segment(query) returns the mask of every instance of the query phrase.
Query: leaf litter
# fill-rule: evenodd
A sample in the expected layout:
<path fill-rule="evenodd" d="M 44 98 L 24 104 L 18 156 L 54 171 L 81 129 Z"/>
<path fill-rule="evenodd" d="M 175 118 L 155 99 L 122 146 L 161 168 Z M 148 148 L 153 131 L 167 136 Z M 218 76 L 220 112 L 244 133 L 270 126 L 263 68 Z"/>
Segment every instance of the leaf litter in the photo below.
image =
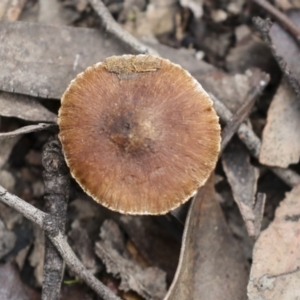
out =
<path fill-rule="evenodd" d="M 296 164 L 299 160 L 300 156 L 300 134 L 299 130 L 300 126 L 300 103 L 299 99 L 286 78 L 283 79 L 273 99 L 268 111 L 267 122 L 263 132 L 262 145 L 259 158 L 259 161 L 263 164 L 271 166 L 275 166 L 285 168 L 292 164 Z"/>
<path fill-rule="evenodd" d="M 216 173 L 224 172 L 233 194 L 250 236 L 258 239 L 254 247 L 253 262 L 249 281 L 249 266 L 239 244 L 244 238 L 233 236 L 219 207 L 228 201 L 225 194 L 220 197 L 214 190 L 213 180 L 208 181 L 191 204 L 184 231 L 179 262 L 174 280 L 165 299 L 246 299 L 246 286 L 248 281 L 248 299 L 292 299 L 300 294 L 296 286 L 299 281 L 297 265 L 298 216 L 296 202 L 287 199 L 298 196 L 297 186 L 293 189 L 278 209 L 274 220 L 260 236 L 260 228 L 264 226 L 264 205 L 272 192 L 260 193 L 257 182 L 265 179 L 262 175 L 269 165 L 275 173 L 284 171 L 291 186 L 298 182 L 293 171 L 285 167 L 299 162 L 299 150 L 297 142 L 298 123 L 299 67 L 299 45 L 279 24 L 261 21 L 260 27 L 265 43 L 253 35 L 252 29 L 247 27 L 245 38 L 239 40 L 237 31 L 222 28 L 224 21 L 230 22 L 232 16 L 242 14 L 243 0 L 236 4 L 231 2 L 219 7 L 210 7 L 202 1 L 181 1 L 182 7 L 190 7 L 194 22 L 183 23 L 184 17 L 178 9 L 173 7 L 173 1 L 166 2 L 173 9 L 161 8 L 140 3 L 136 11 L 127 0 L 126 7 L 107 5 L 116 14 L 124 12 L 125 24 L 134 26 L 143 21 L 143 14 L 153 8 L 149 17 L 156 15 L 155 9 L 172 18 L 177 18 L 175 23 L 166 22 L 163 28 L 157 28 L 154 23 L 139 30 L 153 36 L 146 42 L 163 56 L 183 66 L 211 93 L 230 109 L 226 122 L 236 122 L 234 117 L 251 89 L 257 73 L 252 67 L 257 67 L 271 75 L 271 86 L 276 86 L 281 75 L 271 52 L 286 76 L 275 93 L 268 89 L 260 98 L 266 103 L 272 100 L 260 147 L 261 130 L 252 130 L 250 121 L 241 125 L 237 131 L 240 138 L 246 143 L 248 150 L 235 138 L 230 141 L 222 157 L 222 166 L 218 166 Z M 9 155 L 24 142 L 20 135 L 37 131 L 37 144 L 27 153 L 19 154 L 29 165 L 21 170 L 30 183 L 36 179 L 30 172 L 38 173 L 39 166 L 33 156 L 38 156 L 50 128 L 55 126 L 57 115 L 44 106 L 42 98 L 59 99 L 71 80 L 88 66 L 114 54 L 134 53 L 131 49 L 103 30 L 57 26 L 20 22 L 0 22 L 0 62 L 3 69 L 0 75 L 0 112 L 5 119 L 16 118 L 24 120 L 20 129 L 13 127 L 11 133 L 1 127 L 0 140 L 2 152 L 0 156 L 1 172 L 5 172 L 20 185 L 19 175 L 11 168 L 14 158 Z M 113 290 L 135 291 L 146 299 L 163 299 L 172 278 L 178 261 L 179 245 L 183 224 L 169 215 L 151 219 L 119 216 L 100 208 L 101 218 L 89 213 L 78 221 L 71 219 L 69 237 L 76 252 L 87 268 L 95 272 L 104 272 L 94 252 L 101 258 L 107 269 L 122 282 L 107 280 Z M 37 19 L 50 23 L 53 19 L 65 24 L 78 21 L 82 12 L 89 13 L 89 7 L 85 1 L 61 1 L 50 15 L 45 8 Z M 173 26 L 182 26 L 179 30 L 186 30 L 193 23 L 198 33 L 193 37 L 186 32 L 175 35 L 177 39 L 173 44 L 184 43 L 178 39 L 192 39 L 191 45 L 204 52 L 206 62 L 200 59 L 193 49 L 174 49 L 157 43 L 155 35 L 163 34 L 166 41 L 171 41 L 167 31 Z M 35 271 L 34 285 L 40 286 L 43 254 L 42 239 L 35 234 L 36 247 L 29 259 Z M 201 41 L 201 30 L 208 17 L 201 17 L 203 7 L 208 10 L 208 14 L 214 24 L 204 35 L 205 39 Z M 19 188 L 24 198 L 32 202 L 35 194 L 42 197 L 43 193 Z M 19 255 L 19 268 L 26 268 L 28 242 Z M 101 238 L 93 249 L 94 240 L 91 234 L 101 223 Z M 265 113 L 258 104 L 249 114 L 250 120 Z M 299 11 L 292 11 L 287 14 L 299 26 Z M 175 236 L 176 243 L 163 234 L 156 234 L 164 226 L 167 234 Z M 127 20 L 126 10 L 131 13 L 137 11 L 138 18 Z M 283 233 L 276 240 L 284 239 L 284 243 L 274 242 L 274 236 L 279 232 Z M 88 205 L 77 203 L 85 215 Z M 13 236 L 11 228 L 6 226 L 5 236 Z M 268 237 L 275 244 L 277 251 L 273 253 Z M 229 207 L 223 207 L 226 217 L 230 218 Z M 16 19 L 23 8 L 19 0 L 19 11 L 12 18 Z M 286 2 L 277 0 L 278 6 L 287 7 Z M 85 291 L 79 287 L 77 295 L 85 296 Z M 68 5 L 74 9 L 73 13 L 66 15 Z M 231 73 L 217 67 L 223 63 Z M 254 157 L 259 157 L 259 161 L 250 159 L 249 150 Z M 232 43 L 234 31 L 237 37 L 237 44 Z M 298 2 L 294 1 L 288 5 L 296 8 Z M 127 299 L 132 296 L 128 293 L 120 293 Z M 284 207 L 287 211 L 280 217 L 280 212 Z M 91 226 L 96 217 L 98 226 Z M 280 292 L 285 298 L 276 298 Z M 0 214 L 2 219 L 10 218 Z M 7 267 L 4 272 L 11 272 Z"/>
<path fill-rule="evenodd" d="M 274 220 L 265 231 L 262 232 L 254 247 L 253 260 L 248 287 L 248 294 L 249 300 L 266 300 L 297 299 L 300 294 L 300 288 L 299 284 L 300 278 L 300 198 L 300 186 L 296 186 L 292 191 L 286 194 L 286 198 L 282 201 L 276 211 Z"/>
<path fill-rule="evenodd" d="M 176 274 L 165 300 L 195 299 L 199 299 L 199 295 L 205 299 L 223 299 L 242 300 L 247 298 L 245 293 L 248 277 L 248 266 L 242 251 L 227 225 L 218 201 L 214 187 L 214 181 L 211 177 L 205 185 L 201 188 L 191 204 L 190 210 L 186 220 L 185 229 L 183 236 L 183 245 Z"/>

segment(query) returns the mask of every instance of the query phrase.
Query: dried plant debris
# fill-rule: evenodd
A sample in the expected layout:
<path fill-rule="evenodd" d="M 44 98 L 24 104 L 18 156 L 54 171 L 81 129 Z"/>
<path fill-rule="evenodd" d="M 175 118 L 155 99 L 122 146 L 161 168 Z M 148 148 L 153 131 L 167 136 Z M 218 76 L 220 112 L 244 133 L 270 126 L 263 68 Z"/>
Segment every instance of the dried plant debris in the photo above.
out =
<path fill-rule="evenodd" d="M 251 68 L 256 67 L 267 73 L 271 75 L 271 78 L 277 79 L 280 75 L 279 68 L 268 46 L 259 38 L 251 33 L 250 33 L 237 43 L 233 49 L 232 47 L 226 58 L 226 65 L 228 70 L 232 73 L 242 73 Z"/>
<path fill-rule="evenodd" d="M 200 19 L 202 17 L 203 13 L 203 0 L 181 0 L 179 1 L 181 5 L 181 6 L 189 8 L 193 13 L 195 18 L 198 19 Z"/>
<path fill-rule="evenodd" d="M 0 205 L 0 217 L 3 221 L 4 222 L 7 229 L 9 230 L 13 230 L 17 224 L 21 224 L 22 223 L 24 219 L 22 215 L 18 212 L 10 207 L 6 205 L 1 202 Z"/>
<path fill-rule="evenodd" d="M 14 147 L 19 140 L 20 138 L 20 136 L 14 136 L 13 138 L 7 139 L 1 141 L 0 154 L 0 169 L 4 166 L 8 159 Z M 0 177 L 0 181 L 1 183 L 1 179 Z"/>
<path fill-rule="evenodd" d="M 150 0 L 145 9 L 146 1 L 124 1 L 124 9 L 120 15 L 119 20 L 125 19 L 124 28 L 136 36 L 155 36 L 172 32 L 174 30 L 175 22 L 175 16 L 179 9 L 176 0 Z"/>
<path fill-rule="evenodd" d="M 64 284 L 62 287 L 61 296 L 60 300 L 93 300 L 95 299 L 87 289 L 83 284 L 76 284 L 72 283 L 74 284 L 67 284 L 69 285 Z"/>
<path fill-rule="evenodd" d="M 0 259 L 2 258 L 14 248 L 16 240 L 16 237 L 14 233 L 6 228 L 5 225 L 1 219 L 0 220 Z"/>
<path fill-rule="evenodd" d="M 178 229 L 174 227 L 174 223 L 170 223 L 166 224 L 167 218 L 164 216 L 153 217 L 149 216 L 134 216 L 122 215 L 119 220 L 121 226 L 137 248 L 144 259 L 151 265 L 155 265 L 167 272 L 167 279 L 169 283 L 173 279 L 178 261 L 181 243 L 181 230 L 178 234 Z"/>
<path fill-rule="evenodd" d="M 94 241 L 98 238 L 99 232 L 99 225 L 102 224 L 107 217 L 107 210 L 102 206 L 97 204 L 94 200 L 89 197 L 79 195 L 79 197 L 70 203 L 68 216 L 72 221 L 70 229 L 68 233 L 68 239 L 70 244 L 72 248 L 83 264 L 87 269 L 93 273 L 99 272 L 103 269 L 103 265 L 96 255 L 94 249 Z"/>
<path fill-rule="evenodd" d="M 14 190 L 16 181 L 15 178 L 10 171 L 4 169 L 0 169 L 0 185 L 4 188 L 10 192 L 13 192 Z"/>
<path fill-rule="evenodd" d="M 151 47 L 155 48 L 161 55 L 162 56 L 168 59 L 174 63 L 178 64 L 183 68 L 190 72 L 193 76 L 202 74 L 202 75 L 207 74 L 216 70 L 214 66 L 203 61 L 200 61 L 195 58 L 195 51 L 191 49 L 174 49 L 161 44 L 158 44 L 148 43 Z"/>
<path fill-rule="evenodd" d="M 26 0 L 2 0 L 0 4 L 0 20 L 5 21 L 16 21 L 19 17 L 23 9 L 26 2 Z"/>
<path fill-rule="evenodd" d="M 39 7 L 38 22 L 43 23 L 55 25 L 59 26 L 60 25 L 66 25 L 70 24 L 80 17 L 78 16 L 80 16 L 79 12 L 67 5 L 63 5 L 63 1 L 55 0 L 40 0 L 39 3 Z M 79 2 L 81 1 L 76 1 Z"/>
<path fill-rule="evenodd" d="M 126 51 L 126 48 L 119 46 L 118 42 L 97 30 L 81 28 L 63 27 L 52 26 L 35 23 L 28 23 L 22 22 L 14 23 L 2 22 L 0 25 L 0 38 L 1 42 L 0 51 L 0 65 L 2 66 L 0 78 L 0 89 L 4 91 L 12 92 L 47 98 L 53 98 L 60 99 L 63 93 L 71 80 L 88 66 L 103 60 L 108 56 L 115 54 L 121 54 Z"/>
<path fill-rule="evenodd" d="M 2 22 L 0 26 L 0 37 L 3 41 L 0 45 L 0 63 L 3 67 L 0 76 L 0 90 L 48 98 L 59 99 L 71 80 L 88 66 L 100 61 L 113 54 L 123 54 L 129 50 L 106 34 L 92 29 L 64 27 L 57 27 L 32 23 L 10 23 Z M 232 107 L 238 107 L 240 103 L 249 90 L 249 80 L 252 75 L 251 71 L 247 71 L 246 74 L 238 74 L 231 76 L 217 70 L 212 66 L 193 57 L 190 51 L 177 50 L 158 44 L 150 44 L 163 56 L 180 65 L 189 71 L 203 84 L 204 88 L 230 103 Z M 22 43 L 22 48 L 15 46 Z M 20 71 L 15 72 L 16 68 Z"/>
<path fill-rule="evenodd" d="M 130 51 L 129 50 L 107 34 L 97 30 L 83 28 L 61 27 L 22 22 L 18 23 L 10 23 L 4 22 L 0 24 L 0 37 L 3 41 L 0 45 L 0 63 L 3 67 L 0 76 L 0 90 L 48 98 L 60 99 L 62 95 L 69 83 L 76 75 L 95 63 L 102 61 L 108 56 L 122 54 Z M 192 55 L 190 51 L 176 50 L 162 45 L 154 44 L 149 46 L 155 47 L 163 56 L 180 65 L 192 73 L 201 70 L 202 74 L 216 69 L 206 63 L 197 61 Z M 22 48 L 15 46 L 22 43 Z"/>
<path fill-rule="evenodd" d="M 133 290 L 146 299 L 153 299 L 162 300 L 166 292 L 166 273 L 156 267 L 152 267 L 144 268 L 138 265 L 130 256 L 125 246 L 124 238 L 117 224 L 111 220 L 106 220 L 102 226 L 100 234 L 101 240 L 96 243 L 96 253 L 106 266 L 108 273 L 111 273 L 116 276 L 121 278 L 121 283 L 119 287 L 122 290 L 126 291 Z"/>
<path fill-rule="evenodd" d="M 253 74 L 252 79 L 250 84 L 251 88 L 247 94 L 240 107 L 235 113 L 230 120 L 223 129 L 222 133 L 221 152 L 225 149 L 228 143 L 232 138 L 237 131 L 240 126 L 247 118 L 250 114 L 257 99 L 262 93 L 267 85 L 270 79 L 269 75 L 263 72 L 258 69 L 253 69 Z"/>
<path fill-rule="evenodd" d="M 73 220 L 79 220 L 80 222 L 84 222 L 87 224 L 84 226 L 88 226 L 93 225 L 92 231 L 96 230 L 96 234 L 98 237 L 99 226 L 107 217 L 106 213 L 106 209 L 103 207 L 98 205 L 93 199 L 89 197 L 85 194 L 84 195 L 80 194 L 75 200 L 71 202 L 69 206 L 70 212 L 70 218 Z M 94 223 L 98 223 L 96 225 L 92 224 Z"/>
<path fill-rule="evenodd" d="M 51 128 L 57 125 L 50 124 L 40 123 L 35 125 L 30 125 L 22 127 L 13 131 L 7 132 L 0 132 L 0 140 L 4 139 L 11 138 L 32 132 L 35 132 Z"/>
<path fill-rule="evenodd" d="M 271 24 L 269 20 L 265 21 L 257 17 L 253 19 L 256 26 L 261 32 L 265 40 L 268 44 L 272 51 L 274 56 L 283 72 L 285 73 L 290 83 L 298 96 L 300 96 L 300 58 L 299 60 L 300 53 L 300 49 L 299 45 L 293 37 L 277 23 Z M 297 10 L 293 10 L 287 13 L 288 17 L 300 28 L 300 9 Z"/>
<path fill-rule="evenodd" d="M 16 94 L 14 93 L 0 92 L 0 115 L 8 117 L 14 117 L 29 121 L 36 122 L 51 122 L 56 123 L 57 119 L 57 116 L 44 107 L 36 98 L 28 96 Z"/>
<path fill-rule="evenodd" d="M 204 74 L 200 74 L 194 73 L 195 78 L 199 81 L 206 90 L 213 94 L 225 104 L 227 108 L 231 110 L 231 112 L 236 112 L 241 106 L 243 102 L 247 95 L 253 87 L 253 83 L 256 82 L 255 78 L 258 77 L 264 78 L 265 74 L 257 69 L 252 70 L 248 70 L 243 74 L 239 74 L 229 75 L 221 71 L 217 70 Z"/>
<path fill-rule="evenodd" d="M 182 248 L 180 256 L 180 262 L 173 282 L 169 290 L 165 300 L 180 300 L 185 299 L 198 300 L 201 295 L 201 299 L 236 300 L 242 300 L 246 299 L 246 288 L 248 277 L 246 260 L 239 246 L 228 228 L 214 190 L 214 181 L 212 177 L 199 191 L 195 199 L 191 205 L 186 222 Z"/>
<path fill-rule="evenodd" d="M 260 232 L 260 228 L 265 202 L 265 197 L 260 197 L 256 198 L 257 182 L 259 175 L 258 169 L 251 165 L 249 153 L 244 145 L 235 137 L 227 147 L 222 156 L 222 161 L 223 167 L 232 190 L 234 199 L 238 206 L 242 216 L 245 222 L 248 233 L 250 236 L 257 237 Z"/>
<path fill-rule="evenodd" d="M 71 229 L 68 235 L 69 241 L 72 248 L 78 257 L 85 267 L 87 269 L 93 273 L 99 272 L 100 268 L 99 262 L 96 260 L 96 256 L 94 250 L 93 242 L 88 235 L 87 229 L 84 225 L 84 222 L 80 222 L 79 220 L 75 220 L 71 225 Z"/>
<path fill-rule="evenodd" d="M 30 245 L 27 246 L 19 251 L 15 257 L 15 261 L 19 269 L 22 270 L 25 264 L 26 261 L 27 263 L 27 258 L 28 254 L 31 249 Z"/>
<path fill-rule="evenodd" d="M 37 225 L 33 225 L 34 236 L 35 238 L 32 252 L 30 254 L 29 261 L 30 265 L 34 268 L 34 272 L 35 280 L 37 286 L 42 286 L 43 280 L 43 272 L 44 262 L 45 248 L 44 233 Z"/>
<path fill-rule="evenodd" d="M 11 300 L 37 300 L 40 298 L 36 292 L 25 285 L 21 280 L 19 276 L 19 273 L 14 266 L 10 262 L 0 266 L 0 287 L 1 285 L 0 294 L 0 299 Z"/>
<path fill-rule="evenodd" d="M 214 61 L 214 57 L 218 58 L 219 59 L 224 58 L 228 51 L 231 44 L 232 36 L 232 32 L 216 33 L 217 32 L 207 30 L 206 34 L 203 39 L 201 36 L 197 37 L 195 42 L 196 46 L 197 46 L 204 50 L 205 53 L 209 60 Z"/>
<path fill-rule="evenodd" d="M 285 77 L 281 83 L 272 102 L 268 111 L 267 123 L 263 131 L 262 146 L 260 152 L 259 161 L 263 164 L 271 166 L 275 166 L 285 168 L 292 164 L 299 162 L 300 152 L 300 103 L 299 99 Z"/>
<path fill-rule="evenodd" d="M 291 192 L 287 193 L 286 197 L 281 203 L 275 214 L 275 219 L 266 230 L 262 232 L 256 243 L 254 248 L 253 261 L 248 288 L 248 294 L 249 300 L 269 300 L 298 299 L 300 294 L 300 227 L 300 187 L 298 184 Z"/>
<path fill-rule="evenodd" d="M 300 0 L 275 0 L 275 2 L 276 6 L 286 11 L 292 9 L 300 8 Z"/>

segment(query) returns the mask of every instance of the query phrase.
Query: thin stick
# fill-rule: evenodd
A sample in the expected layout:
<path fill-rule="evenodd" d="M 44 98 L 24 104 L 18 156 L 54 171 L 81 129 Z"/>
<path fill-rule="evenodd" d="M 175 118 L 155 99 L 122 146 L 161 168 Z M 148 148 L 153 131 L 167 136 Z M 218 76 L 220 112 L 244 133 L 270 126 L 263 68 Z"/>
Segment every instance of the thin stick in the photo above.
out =
<path fill-rule="evenodd" d="M 87 285 L 91 288 L 99 295 L 104 299 L 111 300 L 122 300 L 117 296 L 115 295 L 108 289 L 87 270 L 80 261 L 75 254 L 68 243 L 66 241 L 66 237 L 60 233 L 54 238 L 50 237 L 52 242 L 56 247 L 59 252 L 64 259 L 68 267 L 81 279 L 86 282 Z M 77 275 L 80 274 L 80 276 Z"/>
<path fill-rule="evenodd" d="M 11 207 L 36 224 L 45 231 L 65 261 L 68 267 L 73 271 L 76 276 L 81 279 L 92 289 L 101 297 L 105 300 L 122 300 L 114 294 L 103 284 L 94 277 L 92 273 L 85 269 L 85 268 L 76 256 L 67 242 L 65 236 L 57 229 L 57 224 L 51 215 L 45 213 L 41 211 L 25 201 L 20 198 L 16 196 L 11 194 L 0 185 L 0 201 L 1 201 Z"/>
<path fill-rule="evenodd" d="M 44 224 L 44 220 L 47 215 L 47 214 L 36 208 L 30 204 L 16 196 L 10 193 L 0 185 L 0 200 L 7 205 L 13 208 L 20 213 L 25 217 L 31 221 L 36 224 L 41 228 L 43 228 Z"/>
<path fill-rule="evenodd" d="M 158 55 L 158 53 L 153 49 L 152 48 L 145 45 L 132 35 L 121 27 L 113 18 L 110 13 L 106 6 L 105 6 L 101 0 L 89 0 L 90 3 L 93 8 L 94 9 L 101 19 L 107 31 L 115 36 L 121 41 L 128 45 L 133 49 L 139 53 L 144 54 L 149 54 Z"/>
<path fill-rule="evenodd" d="M 251 110 L 255 103 L 257 98 L 259 97 L 270 80 L 270 76 L 266 73 L 262 73 L 259 71 L 260 74 L 255 74 L 253 77 L 254 82 L 251 84 L 252 88 L 250 90 L 247 94 L 246 97 L 241 106 L 236 113 L 232 116 L 231 121 L 229 121 L 223 130 L 222 133 L 221 154 L 222 153 L 233 136 L 239 127 L 250 114 Z"/>
<path fill-rule="evenodd" d="M 300 28 L 289 18 L 266 0 L 252 0 L 266 10 L 269 13 L 288 31 L 289 31 L 291 35 L 299 41 L 300 41 Z"/>
<path fill-rule="evenodd" d="M 65 227 L 69 194 L 70 178 L 70 174 L 66 165 L 59 140 L 58 141 L 57 137 L 47 142 L 45 146 L 43 153 L 42 161 L 44 168 L 43 174 L 45 186 L 45 207 L 47 213 L 51 214 L 57 223 L 59 231 L 63 233 L 65 232 Z M 45 238 L 45 248 L 44 267 L 42 293 L 42 300 L 59 300 L 64 271 L 64 261 L 60 254 L 47 235 Z"/>
<path fill-rule="evenodd" d="M 237 134 L 242 142 L 245 144 L 249 151 L 252 156 L 258 159 L 260 151 L 261 145 L 261 141 L 253 131 L 244 123 L 239 126 L 237 130 Z M 287 168 L 269 167 L 272 171 L 288 185 L 292 187 L 300 183 L 300 175 L 293 171 Z M 223 122 L 227 123 L 231 120 L 233 115 L 229 109 L 217 98 L 212 94 L 210 92 L 210 96 L 214 104 L 214 107 L 217 113 Z"/>

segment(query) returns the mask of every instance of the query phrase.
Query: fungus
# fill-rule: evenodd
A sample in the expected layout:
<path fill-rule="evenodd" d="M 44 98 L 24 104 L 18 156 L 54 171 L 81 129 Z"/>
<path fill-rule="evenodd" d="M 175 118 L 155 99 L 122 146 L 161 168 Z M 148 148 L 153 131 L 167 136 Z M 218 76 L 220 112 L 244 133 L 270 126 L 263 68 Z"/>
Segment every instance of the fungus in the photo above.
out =
<path fill-rule="evenodd" d="M 86 193 L 99 203 L 110 209 L 127 214 L 163 214 L 179 206 L 196 193 L 197 189 L 205 183 L 216 164 L 220 147 L 220 126 L 210 98 L 197 81 L 184 69 L 168 60 L 149 55 L 126 55 L 109 57 L 103 62 L 89 67 L 73 80 L 63 95 L 59 112 L 60 139 L 66 160 L 72 175 Z"/>

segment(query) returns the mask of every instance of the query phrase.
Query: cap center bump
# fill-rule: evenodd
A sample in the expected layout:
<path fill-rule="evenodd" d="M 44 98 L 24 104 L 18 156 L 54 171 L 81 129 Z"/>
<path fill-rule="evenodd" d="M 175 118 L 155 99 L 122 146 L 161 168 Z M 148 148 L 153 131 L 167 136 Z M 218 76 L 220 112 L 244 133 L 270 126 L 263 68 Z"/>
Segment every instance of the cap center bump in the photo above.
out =
<path fill-rule="evenodd" d="M 149 121 L 144 120 L 140 120 L 135 116 L 131 112 L 126 115 L 117 116 L 109 127 L 109 139 L 113 142 L 123 151 L 127 153 L 134 153 L 141 152 L 149 150 L 152 139 L 153 133 L 153 127 Z"/>

